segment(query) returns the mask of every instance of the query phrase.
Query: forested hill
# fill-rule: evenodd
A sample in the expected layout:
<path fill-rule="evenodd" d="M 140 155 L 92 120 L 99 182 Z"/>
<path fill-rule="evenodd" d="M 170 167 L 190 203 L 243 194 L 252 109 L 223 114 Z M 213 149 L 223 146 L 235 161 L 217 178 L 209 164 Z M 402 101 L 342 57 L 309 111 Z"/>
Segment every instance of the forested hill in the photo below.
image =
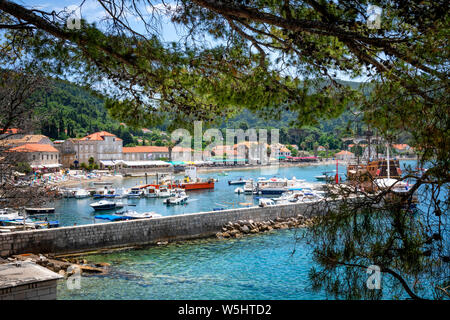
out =
<path fill-rule="evenodd" d="M 31 100 L 37 105 L 36 112 L 40 119 L 40 132 L 54 139 L 65 139 L 71 137 L 79 137 L 100 130 L 111 130 L 119 127 L 119 123 L 109 116 L 104 106 L 103 100 L 87 90 L 83 88 L 67 82 L 59 81 L 55 81 L 48 86 L 47 90 L 35 94 Z"/>
<path fill-rule="evenodd" d="M 124 140 L 124 145 L 138 144 L 137 137 L 142 135 L 141 131 L 121 126 L 119 122 L 111 117 L 108 113 L 101 98 L 84 88 L 65 81 L 54 81 L 47 90 L 43 90 L 35 94 L 31 100 L 37 106 L 36 113 L 39 117 L 39 122 L 35 131 L 48 136 L 53 139 L 64 139 L 84 136 L 93 132 L 104 130 L 115 134 Z M 284 143 L 299 144 L 309 136 L 308 141 L 315 140 L 322 144 L 327 144 L 332 148 L 338 148 L 340 141 L 337 136 L 342 133 L 349 119 L 349 114 L 345 113 L 337 119 L 322 121 L 319 126 L 300 130 L 292 128 L 289 123 L 293 120 L 294 114 L 284 113 L 280 120 L 267 121 L 245 109 L 241 114 L 223 123 L 221 128 L 280 128 L 280 141 Z M 355 88 L 360 84 L 356 82 L 344 82 Z M 164 130 L 166 126 L 162 125 L 158 130 Z"/>

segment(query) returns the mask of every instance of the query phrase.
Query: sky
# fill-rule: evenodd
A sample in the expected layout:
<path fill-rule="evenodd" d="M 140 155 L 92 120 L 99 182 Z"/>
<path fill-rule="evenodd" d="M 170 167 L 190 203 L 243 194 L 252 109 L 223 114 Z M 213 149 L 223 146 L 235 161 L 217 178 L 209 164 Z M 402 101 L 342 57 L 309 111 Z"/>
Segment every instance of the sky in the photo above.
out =
<path fill-rule="evenodd" d="M 93 23 L 100 23 L 107 15 L 107 14 L 103 7 L 95 0 L 45 0 L 39 1 L 33 0 L 12 0 L 28 8 L 40 9 L 44 11 L 50 11 L 54 10 L 58 12 L 62 11 L 71 12 L 82 4 L 80 11 L 81 11 L 81 17 L 87 21 Z M 142 7 L 143 12 L 149 14 L 155 12 L 161 19 L 161 23 L 159 32 L 162 40 L 168 42 L 175 41 L 179 41 L 184 31 L 178 26 L 177 28 L 170 20 L 170 10 L 174 10 L 176 7 L 176 1 L 164 1 L 164 4 L 155 0 L 155 8 L 147 7 Z M 128 20 L 135 30 L 141 33 L 145 33 L 146 32 L 141 23 L 137 23 L 134 17 Z"/>
<path fill-rule="evenodd" d="M 99 26 L 101 29 L 101 21 L 108 15 L 103 7 L 95 0 L 43 0 L 39 1 L 35 0 L 12 0 L 28 8 L 40 9 L 44 11 L 50 11 L 54 10 L 57 12 L 63 11 L 70 12 L 81 12 L 81 17 L 89 22 L 100 24 Z M 159 28 L 156 31 L 163 42 L 177 42 L 181 40 L 186 33 L 182 26 L 177 26 L 170 21 L 170 15 L 172 11 L 176 9 L 176 0 L 165 0 L 164 3 L 158 0 L 153 2 L 155 7 L 142 7 L 142 11 L 150 17 L 150 13 L 156 13 L 156 16 L 160 18 Z M 144 28 L 142 22 L 138 22 L 134 17 L 130 17 L 129 22 L 131 27 L 136 31 L 147 36 L 148 34 Z M 338 78 L 343 80 L 360 81 L 367 80 L 362 77 L 353 79 L 344 73 L 336 72 Z M 81 9 L 76 9 L 82 4 Z M 268 57 L 273 55 L 268 52 Z M 207 35 L 206 38 L 211 41 Z M 301 75 L 296 75 L 301 78 Z"/>

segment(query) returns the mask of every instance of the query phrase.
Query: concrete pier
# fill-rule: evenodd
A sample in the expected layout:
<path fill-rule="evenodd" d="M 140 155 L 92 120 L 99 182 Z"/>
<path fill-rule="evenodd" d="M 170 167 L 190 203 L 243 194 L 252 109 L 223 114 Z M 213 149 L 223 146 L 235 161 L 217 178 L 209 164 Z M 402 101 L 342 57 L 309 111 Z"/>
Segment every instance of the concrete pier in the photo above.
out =
<path fill-rule="evenodd" d="M 310 217 L 321 213 L 321 203 L 302 203 L 300 204 L 291 204 L 268 207 L 255 207 L 196 213 L 154 218 L 66 227 L 9 233 L 0 235 L 0 256 L 4 257 L 16 254 L 29 253 L 43 253 L 64 254 L 91 251 L 101 249 L 126 247 L 153 244 L 164 241 L 172 241 L 215 236 L 224 224 L 241 220 L 252 220 L 256 222 L 284 218 L 295 217 L 300 214 L 306 217 Z"/>
<path fill-rule="evenodd" d="M 63 277 L 45 268 L 31 262 L 18 262 L 14 263 L 0 264 L 0 300 L 56 300 L 56 290 L 57 280 Z"/>

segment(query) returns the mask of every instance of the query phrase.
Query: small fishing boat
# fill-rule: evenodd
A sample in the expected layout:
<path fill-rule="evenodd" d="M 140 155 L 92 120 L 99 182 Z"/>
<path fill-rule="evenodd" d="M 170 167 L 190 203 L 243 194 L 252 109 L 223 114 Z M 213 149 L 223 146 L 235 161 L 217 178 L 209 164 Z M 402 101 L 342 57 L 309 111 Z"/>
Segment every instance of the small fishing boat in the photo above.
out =
<path fill-rule="evenodd" d="M 23 218 L 19 215 L 19 212 L 15 210 L 8 208 L 3 208 L 5 209 L 0 209 L 0 221 L 11 220 Z"/>
<path fill-rule="evenodd" d="M 125 205 L 121 202 L 117 202 L 106 200 L 102 200 L 91 204 L 90 205 L 93 209 L 97 211 L 102 210 L 109 210 L 119 208 L 121 208 Z"/>
<path fill-rule="evenodd" d="M 157 197 L 160 198 L 167 198 L 171 196 L 173 196 L 173 194 L 171 190 L 168 186 L 165 185 L 161 185 L 157 191 Z"/>
<path fill-rule="evenodd" d="M 260 198 L 259 201 L 259 205 L 260 207 L 275 206 L 276 204 L 272 199 L 266 198 Z"/>
<path fill-rule="evenodd" d="M 176 194 L 164 200 L 164 203 L 168 205 L 170 205 L 174 204 L 174 205 L 178 204 L 182 204 L 186 202 L 187 202 L 188 198 L 189 198 L 184 191 L 180 191 L 182 192 L 176 192 Z"/>
<path fill-rule="evenodd" d="M 248 179 L 243 188 L 244 193 L 247 194 L 253 194 L 256 190 L 256 186 L 253 180 L 251 178 L 249 181 Z"/>
<path fill-rule="evenodd" d="M 147 212 L 139 213 L 135 211 L 130 210 L 123 213 L 123 216 L 135 219 L 154 218 L 162 217 L 163 216 L 154 212 Z"/>
<path fill-rule="evenodd" d="M 53 213 L 55 212 L 55 208 L 49 207 L 47 208 L 25 208 L 26 213 L 29 214 L 38 214 L 49 213 Z"/>
<path fill-rule="evenodd" d="M 241 177 L 239 180 L 229 180 L 228 183 L 230 185 L 245 185 L 247 181 L 242 179 Z"/>
<path fill-rule="evenodd" d="M 234 192 L 238 194 L 240 194 L 244 193 L 244 189 L 239 187 L 234 190 Z"/>
<path fill-rule="evenodd" d="M 80 199 L 90 197 L 90 193 L 84 189 L 80 188 L 75 191 L 74 196 L 76 199 Z"/>
<path fill-rule="evenodd" d="M 114 182 L 100 181 L 96 181 L 98 182 L 93 182 L 94 185 L 112 185 L 113 183 Z"/>
<path fill-rule="evenodd" d="M 126 194 L 126 196 L 129 198 L 138 198 L 142 196 L 143 194 L 143 190 L 139 187 L 132 187 Z"/>
<path fill-rule="evenodd" d="M 148 198 L 156 198 L 158 197 L 158 193 L 159 191 L 156 187 L 152 186 L 149 186 L 144 189 L 144 196 Z"/>

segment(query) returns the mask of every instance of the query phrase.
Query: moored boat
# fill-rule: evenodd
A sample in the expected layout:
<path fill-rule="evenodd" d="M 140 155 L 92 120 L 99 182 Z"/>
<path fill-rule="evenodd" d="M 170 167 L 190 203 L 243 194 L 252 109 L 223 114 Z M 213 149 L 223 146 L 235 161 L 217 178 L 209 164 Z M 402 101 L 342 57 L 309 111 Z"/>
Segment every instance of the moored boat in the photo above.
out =
<path fill-rule="evenodd" d="M 164 203 L 168 205 L 172 205 L 172 204 L 176 205 L 177 204 L 181 204 L 186 203 L 189 197 L 188 197 L 184 191 L 177 191 L 175 195 L 168 198 L 164 200 Z"/>
<path fill-rule="evenodd" d="M 55 208 L 51 207 L 43 208 L 36 208 L 28 207 L 30 208 L 25 208 L 26 213 L 29 214 L 38 214 L 49 213 L 53 213 L 55 212 Z"/>
<path fill-rule="evenodd" d="M 84 189 L 81 188 L 75 191 L 74 196 L 76 199 L 80 199 L 90 197 L 90 193 Z"/>
<path fill-rule="evenodd" d="M 109 210 L 118 208 L 122 208 L 124 205 L 124 204 L 120 202 L 116 202 L 107 200 L 102 200 L 91 204 L 90 205 L 93 209 L 97 211 L 100 210 Z"/>

